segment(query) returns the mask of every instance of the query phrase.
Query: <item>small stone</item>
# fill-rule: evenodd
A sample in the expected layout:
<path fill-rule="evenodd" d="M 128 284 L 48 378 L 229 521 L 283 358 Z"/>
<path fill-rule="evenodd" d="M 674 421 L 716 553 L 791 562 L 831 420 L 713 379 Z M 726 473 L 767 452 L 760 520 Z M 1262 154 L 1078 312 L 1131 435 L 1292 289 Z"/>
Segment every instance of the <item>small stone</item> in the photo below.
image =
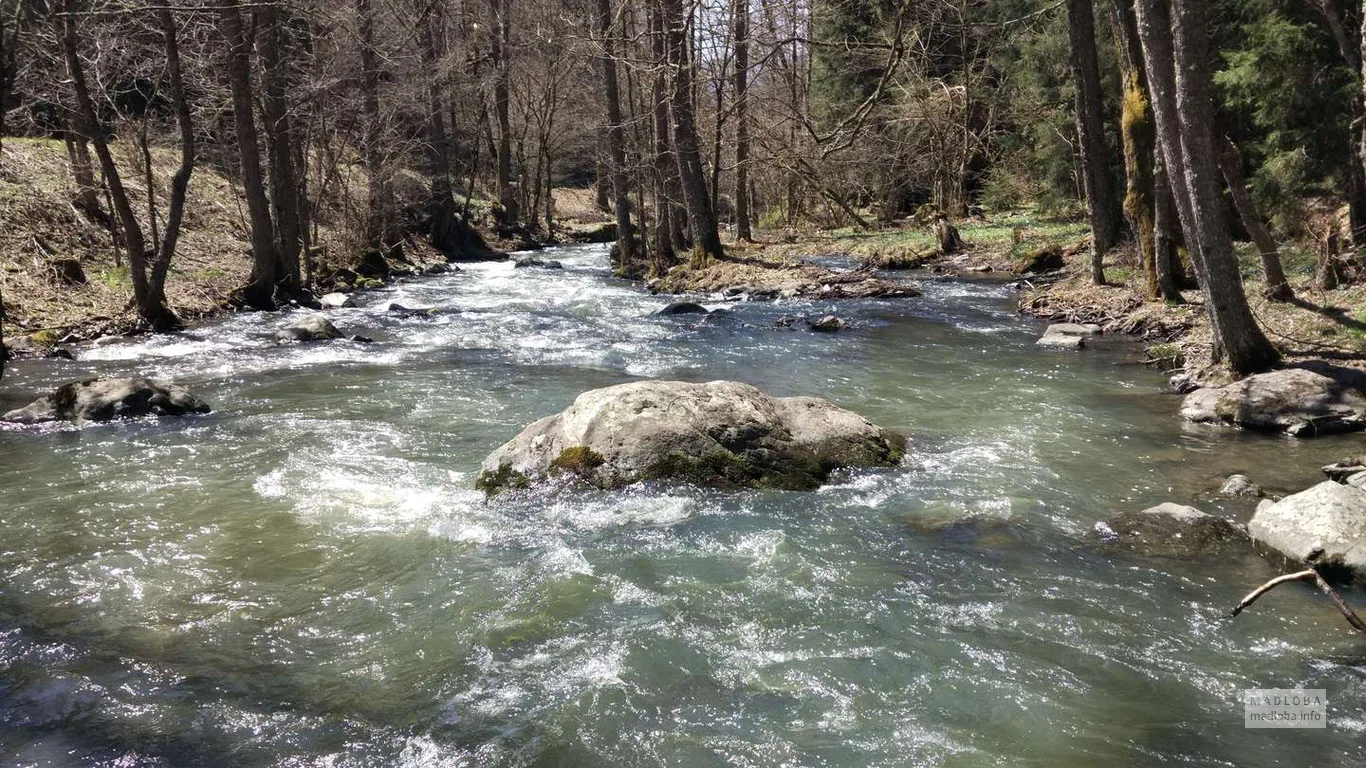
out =
<path fill-rule="evenodd" d="M 1244 474 L 1233 474 L 1226 479 L 1218 491 L 1219 495 L 1235 497 L 1259 497 L 1263 495 L 1263 491 Z"/>

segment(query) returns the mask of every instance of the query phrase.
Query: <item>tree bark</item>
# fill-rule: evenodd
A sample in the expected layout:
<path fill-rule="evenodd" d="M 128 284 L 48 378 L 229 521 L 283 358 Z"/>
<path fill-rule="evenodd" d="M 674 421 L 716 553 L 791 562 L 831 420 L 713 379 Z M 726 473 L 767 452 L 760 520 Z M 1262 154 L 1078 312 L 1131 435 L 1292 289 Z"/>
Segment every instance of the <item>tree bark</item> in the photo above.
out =
<path fill-rule="evenodd" d="M 287 95 L 289 87 L 288 66 L 283 54 L 285 46 L 283 24 L 278 3 L 269 3 L 258 12 L 261 29 L 258 45 L 262 60 L 263 86 L 262 108 L 264 129 L 268 138 L 268 157 L 271 199 L 277 239 L 276 249 L 279 259 L 277 282 L 293 294 L 303 288 L 300 262 L 303 234 L 300 199 L 295 173 L 293 141 L 295 137 Z"/>
<path fill-rule="evenodd" d="M 492 62 L 495 69 L 494 88 L 494 108 L 499 131 L 497 150 L 497 181 L 499 200 L 504 212 L 504 224 L 515 225 L 520 219 L 516 191 L 512 183 L 512 133 L 510 117 L 510 97 L 509 93 L 510 73 L 509 57 L 510 31 L 508 16 L 512 0 L 489 0 L 493 16 L 491 42 Z"/>
<path fill-rule="evenodd" d="M 70 0 L 63 2 L 62 47 L 66 65 L 75 97 L 80 132 L 89 139 L 94 148 L 104 176 L 112 207 L 116 213 L 124 244 L 128 251 L 130 279 L 133 287 L 134 301 L 140 318 L 155 330 L 167 330 L 175 326 L 175 317 L 150 290 L 147 267 L 148 251 L 143 231 L 139 223 L 102 129 L 99 125 L 93 99 L 89 90 L 79 50 L 74 3 Z"/>
<path fill-rule="evenodd" d="M 149 301 L 165 308 L 165 283 L 179 238 L 188 191 L 188 186 L 197 161 L 193 121 L 184 86 L 176 25 L 170 11 L 164 7 L 156 12 L 163 41 L 171 98 L 176 115 L 180 141 L 180 164 L 172 178 L 165 230 L 160 242 L 160 250 L 153 264 L 149 284 Z"/>
<path fill-rule="evenodd" d="M 752 241 L 748 169 L 750 148 L 748 108 L 749 43 L 749 0 L 734 0 L 736 5 L 734 30 L 735 62 L 734 94 L 735 104 L 735 155 L 736 161 L 734 203 L 737 238 L 742 241 Z"/>
<path fill-rule="evenodd" d="M 1075 109 L 1084 187 L 1092 232 L 1091 277 L 1096 284 L 1104 284 L 1103 257 L 1118 241 L 1120 226 L 1120 214 L 1109 167 L 1104 131 L 1103 105 L 1095 39 L 1094 15 L 1091 0 L 1066 0 L 1069 43 L 1069 61 L 1075 92 Z"/>
<path fill-rule="evenodd" d="M 687 56 L 686 23 L 681 0 L 662 0 L 669 53 L 669 65 L 674 77 L 671 101 L 674 146 L 687 214 L 697 248 L 703 260 L 724 257 L 715 215 L 707 189 L 693 112 L 693 61 Z"/>
<path fill-rule="evenodd" d="M 665 75 L 667 52 L 662 16 L 657 2 L 650 2 L 647 12 L 647 24 L 652 46 L 654 76 L 651 91 L 653 127 L 653 194 L 655 205 L 655 214 L 652 244 L 652 270 L 661 275 L 676 263 L 676 242 L 675 229 L 678 223 L 673 220 L 674 207 L 671 199 L 672 181 L 677 176 L 677 166 L 672 154 L 669 133 L 667 82 Z"/>
<path fill-rule="evenodd" d="M 1208 16 L 1207 0 L 1173 0 L 1170 14 L 1165 0 L 1137 0 L 1137 14 L 1159 143 L 1170 179 L 1183 232 L 1204 293 L 1214 335 L 1216 360 L 1225 359 L 1236 374 L 1247 374 L 1270 368 L 1280 357 L 1257 325 L 1245 297 L 1223 210 L 1212 130 L 1213 118 L 1206 36 Z"/>
<path fill-rule="evenodd" d="M 1257 212 L 1239 165 L 1240 161 L 1236 146 L 1225 136 L 1219 149 L 1219 166 L 1238 214 L 1259 252 L 1266 284 L 1266 294 L 1269 299 L 1277 301 L 1290 301 L 1295 297 L 1284 273 L 1277 245 L 1267 226 Z"/>
<path fill-rule="evenodd" d="M 379 96 L 380 66 L 374 31 L 374 12 L 371 0 L 355 0 L 355 11 L 357 18 L 360 48 L 360 82 L 364 123 L 363 159 L 368 175 L 369 214 L 370 218 L 368 238 L 371 246 L 378 250 L 385 257 L 398 240 L 394 228 L 393 203 L 388 164 L 382 153 L 382 127 Z"/>
<path fill-rule="evenodd" d="M 611 182 L 617 231 L 616 236 L 619 262 L 617 268 L 622 274 L 629 274 L 636 264 L 635 241 L 631 226 L 629 191 L 626 175 L 625 145 L 613 29 L 613 14 L 611 0 L 596 0 L 599 32 L 603 51 L 601 62 L 607 116 L 608 170 Z"/>
<path fill-rule="evenodd" d="M 274 227 L 260 162 L 259 142 L 253 111 L 254 99 L 247 42 L 244 36 L 241 15 L 237 0 L 218 0 L 221 29 L 229 49 L 227 74 L 232 94 L 233 110 L 242 184 L 250 221 L 253 270 L 251 281 L 242 291 L 242 297 L 249 306 L 264 310 L 275 309 L 274 288 L 277 278 L 278 257 L 275 251 Z"/>
<path fill-rule="evenodd" d="M 1353 96 L 1351 105 L 1347 171 L 1344 181 L 1345 194 L 1348 205 L 1350 226 L 1354 243 L 1361 243 L 1366 236 L 1366 164 L 1366 102 L 1366 94 L 1359 90 Z M 1362 49 L 1366 42 L 1366 26 L 1362 27 L 1360 39 L 1348 33 L 1346 17 L 1335 0 L 1311 0 L 1322 16 L 1348 69 L 1354 73 L 1362 74 Z M 1366 24 L 1366 15 L 1364 15 L 1362 24 Z"/>

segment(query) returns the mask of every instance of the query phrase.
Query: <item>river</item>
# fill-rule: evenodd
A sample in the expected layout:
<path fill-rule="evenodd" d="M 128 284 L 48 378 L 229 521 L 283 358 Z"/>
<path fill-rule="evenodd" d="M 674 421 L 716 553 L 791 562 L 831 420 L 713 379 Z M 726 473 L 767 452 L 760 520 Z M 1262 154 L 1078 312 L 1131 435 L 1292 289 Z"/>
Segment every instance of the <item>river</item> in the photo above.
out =
<path fill-rule="evenodd" d="M 842 303 L 736 303 L 728 317 L 652 317 L 668 301 L 612 278 L 601 246 L 552 249 L 564 271 L 481 264 L 364 295 L 366 306 L 331 313 L 343 331 L 373 336 L 375 344 L 278 345 L 269 339 L 283 316 L 237 313 L 180 334 L 79 350 L 79 362 L 18 362 L 3 382 L 5 408 L 86 373 L 160 375 L 183 383 L 216 407 L 208 417 L 0 434 L 0 764 L 54 766 L 1005 766 L 1360 766 L 1366 759 L 1366 647 L 1322 596 L 1301 587 L 1282 588 L 1234 621 L 1226 613 L 1242 594 L 1274 573 L 1262 560 L 1154 560 L 1097 549 L 1092 526 L 1113 513 L 1173 499 L 1245 521 L 1254 503 L 1210 498 L 1222 477 L 1235 470 L 1282 494 L 1318 481 L 1318 465 L 1362 449 L 1359 436 L 1300 442 L 1181 424 L 1160 372 L 1135 364 L 1133 347 L 1070 353 L 1036 349 L 1039 324 L 1015 314 L 1012 290 L 998 281 L 926 280 L 920 299 Z M 819 394 L 913 437 L 903 467 L 842 475 L 816 493 L 644 490 L 487 502 L 471 488 L 482 457 L 529 422 L 562 409 L 581 391 L 643 377 L 742 380 L 778 395 Z M 1331 725 L 1325 730 L 1244 730 L 1242 689 L 1279 687 L 1326 688 Z M 855 326 L 836 335 L 773 327 L 780 316 L 836 310 Z M 386 302 L 440 307 L 433 318 L 386 315 Z"/>

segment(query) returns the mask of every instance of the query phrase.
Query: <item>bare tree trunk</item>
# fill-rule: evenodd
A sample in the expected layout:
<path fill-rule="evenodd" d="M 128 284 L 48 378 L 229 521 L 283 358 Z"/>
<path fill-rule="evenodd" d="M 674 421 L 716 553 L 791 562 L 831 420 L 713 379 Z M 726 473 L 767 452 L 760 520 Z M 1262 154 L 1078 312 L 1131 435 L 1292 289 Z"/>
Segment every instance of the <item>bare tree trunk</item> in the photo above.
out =
<path fill-rule="evenodd" d="M 494 90 L 494 107 L 499 131 L 497 151 L 497 182 L 499 199 L 504 211 L 504 223 L 514 226 L 520 219 L 516 191 L 512 184 L 512 133 L 510 117 L 510 97 L 509 93 L 510 67 L 509 61 L 510 27 L 508 16 L 512 0 L 489 0 L 493 16 L 493 25 L 491 38 L 492 60 L 495 69 Z"/>
<path fill-rule="evenodd" d="M 388 164 L 382 152 L 382 123 L 379 98 L 380 66 L 374 31 L 374 12 L 371 0 L 355 0 L 355 11 L 357 18 L 360 47 L 360 81 L 364 122 L 363 157 L 369 179 L 369 240 L 382 256 L 388 256 L 391 248 L 397 244 L 398 239 L 394 231 L 393 203 Z"/>
<path fill-rule="evenodd" d="M 651 91 L 653 126 L 653 194 L 655 202 L 655 215 L 652 260 L 652 270 L 661 275 L 676 263 L 674 210 L 670 199 L 672 190 L 671 179 L 676 177 L 677 166 L 671 152 L 665 70 L 667 51 L 661 13 L 657 3 L 650 2 L 647 11 L 647 24 L 652 47 L 654 76 Z"/>
<path fill-rule="evenodd" d="M 1275 240 L 1255 208 L 1239 165 L 1240 162 L 1237 147 L 1225 136 L 1221 143 L 1218 162 L 1238 214 L 1259 252 L 1266 284 L 1266 294 L 1269 299 L 1277 301 L 1291 301 L 1295 296 L 1286 279 Z"/>
<path fill-rule="evenodd" d="M 303 233 L 294 162 L 294 131 L 287 96 L 289 86 L 287 64 L 283 55 L 285 33 L 278 3 L 271 3 L 262 8 L 257 15 L 261 28 L 258 45 L 262 60 L 263 82 L 262 112 L 264 129 L 268 138 L 269 177 L 279 260 L 278 283 L 291 293 L 296 293 L 303 287 L 300 261 Z"/>
<path fill-rule="evenodd" d="M 695 245 L 703 259 L 724 257 L 724 251 L 720 241 L 716 218 L 706 186 L 693 110 L 693 63 L 686 55 L 686 25 L 682 0 L 662 0 L 670 64 L 674 79 L 671 102 L 674 144 L 679 172 L 690 225 L 695 239 Z"/>
<path fill-rule="evenodd" d="M 1164 160 L 1160 151 L 1156 151 L 1153 161 L 1153 207 L 1154 255 L 1156 276 L 1160 297 L 1169 302 L 1184 303 L 1181 289 L 1186 281 L 1186 273 L 1180 254 L 1181 231 L 1179 219 Z"/>
<path fill-rule="evenodd" d="M 1257 325 L 1246 300 L 1223 210 L 1212 130 L 1213 116 L 1207 48 L 1208 0 L 1174 0 L 1170 15 L 1165 0 L 1138 0 L 1137 7 L 1138 25 L 1146 63 L 1159 142 L 1169 172 L 1178 214 L 1205 297 L 1216 344 L 1215 359 L 1226 359 L 1234 373 L 1245 374 L 1267 369 L 1279 361 L 1279 355 Z"/>
<path fill-rule="evenodd" d="M 608 172 L 611 182 L 617 231 L 618 262 L 617 269 L 624 274 L 629 273 L 636 262 L 633 234 L 631 228 L 629 189 L 627 184 L 625 146 L 613 27 L 614 19 L 611 0 L 596 0 L 598 29 L 603 50 L 601 61 L 607 116 Z"/>
<path fill-rule="evenodd" d="M 750 146 L 748 111 L 749 40 L 749 0 L 734 0 L 736 5 L 734 28 L 735 64 L 734 98 L 735 102 L 735 154 L 736 160 L 734 206 L 738 240 L 752 241 L 748 169 Z"/>
<path fill-rule="evenodd" d="M 129 269 L 135 301 L 140 318 L 159 330 L 167 321 L 164 305 L 159 308 L 150 304 L 147 268 L 148 251 L 142 230 L 103 132 L 99 125 L 92 97 L 88 87 L 79 50 L 76 27 L 77 21 L 72 0 L 63 2 L 62 45 L 66 65 L 74 93 L 81 131 L 93 145 L 103 173 L 108 191 L 129 255 Z"/>
<path fill-rule="evenodd" d="M 149 284 L 149 302 L 165 307 L 165 285 L 170 265 L 174 256 L 181 229 L 190 179 L 196 164 L 196 148 L 192 118 L 184 87 L 176 26 L 169 9 L 162 8 L 157 11 L 158 24 L 162 35 L 172 102 L 175 110 L 180 137 L 181 151 L 180 164 L 172 178 L 166 224 L 159 251 L 153 264 Z"/>
<path fill-rule="evenodd" d="M 1359 91 L 1353 95 L 1351 107 L 1348 156 L 1350 160 L 1344 181 L 1353 241 L 1359 245 L 1366 236 L 1366 166 L 1362 166 L 1366 158 L 1366 93 Z M 1313 5 L 1319 10 L 1333 37 L 1343 61 L 1351 72 L 1360 74 L 1362 70 L 1362 46 L 1366 44 L 1366 38 L 1356 38 L 1347 31 L 1347 20 L 1338 5 L 1338 0 L 1311 0 Z M 1361 34 L 1366 37 L 1366 28 L 1362 28 Z"/>
<path fill-rule="evenodd" d="M 244 36 L 241 15 L 237 0 L 218 0 L 222 33 L 229 46 L 227 73 L 232 93 L 233 109 L 243 191 L 249 214 L 253 260 L 252 281 L 241 291 L 244 301 L 254 308 L 266 310 L 275 309 L 274 288 L 277 278 L 278 257 L 275 251 L 274 228 L 260 163 L 259 142 L 253 112 L 254 101 L 247 42 Z"/>
<path fill-rule="evenodd" d="M 1092 0 L 1066 0 L 1070 52 L 1069 59 L 1075 93 L 1075 109 L 1084 185 L 1092 233 L 1091 277 L 1094 283 L 1104 285 L 1103 256 L 1118 242 L 1120 215 L 1109 168 L 1104 132 L 1103 105 L 1097 58 Z"/>

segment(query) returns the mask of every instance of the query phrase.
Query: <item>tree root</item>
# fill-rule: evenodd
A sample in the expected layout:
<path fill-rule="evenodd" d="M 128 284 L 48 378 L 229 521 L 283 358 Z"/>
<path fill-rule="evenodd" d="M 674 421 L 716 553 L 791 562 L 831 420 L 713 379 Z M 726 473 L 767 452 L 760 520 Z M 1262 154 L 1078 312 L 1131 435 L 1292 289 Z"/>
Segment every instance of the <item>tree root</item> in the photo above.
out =
<path fill-rule="evenodd" d="M 1358 631 L 1366 634 L 1366 623 L 1352 609 L 1341 596 L 1323 577 L 1317 569 L 1311 568 L 1300 572 L 1284 575 L 1274 578 L 1260 586 L 1246 596 L 1232 609 L 1231 616 L 1235 617 L 1266 593 L 1278 586 L 1295 581 L 1313 581 L 1324 594 L 1328 596 L 1349 623 Z"/>

